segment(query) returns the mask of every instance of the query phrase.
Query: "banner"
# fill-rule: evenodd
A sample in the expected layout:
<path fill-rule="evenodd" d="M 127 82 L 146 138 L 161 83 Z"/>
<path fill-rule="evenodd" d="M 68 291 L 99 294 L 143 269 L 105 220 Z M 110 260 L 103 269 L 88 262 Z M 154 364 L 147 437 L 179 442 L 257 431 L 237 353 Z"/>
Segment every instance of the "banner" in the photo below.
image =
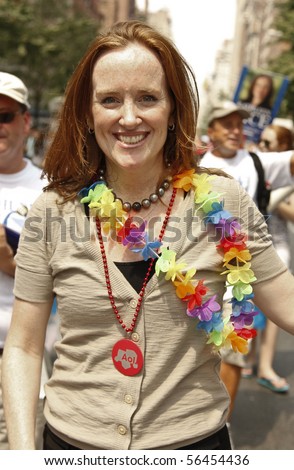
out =
<path fill-rule="evenodd" d="M 259 69 L 252 69 L 245 66 L 242 69 L 239 81 L 234 96 L 233 101 L 238 104 L 241 108 L 246 109 L 250 114 L 250 118 L 244 121 L 244 136 L 247 143 L 258 143 L 260 138 L 261 133 L 266 126 L 270 124 L 277 115 L 281 105 L 282 100 L 284 96 L 290 80 L 286 76 Z"/>

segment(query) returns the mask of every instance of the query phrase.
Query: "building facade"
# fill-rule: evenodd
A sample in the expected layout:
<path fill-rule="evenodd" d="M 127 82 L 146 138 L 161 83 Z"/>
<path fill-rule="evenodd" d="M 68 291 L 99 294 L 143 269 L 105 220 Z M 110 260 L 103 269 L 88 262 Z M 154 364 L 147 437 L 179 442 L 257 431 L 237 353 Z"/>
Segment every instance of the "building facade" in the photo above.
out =
<path fill-rule="evenodd" d="M 98 19 L 103 29 L 107 29 L 116 22 L 120 21 L 124 21 L 135 17 L 135 0 L 71 0 L 75 7 L 86 12 L 92 16 Z"/>

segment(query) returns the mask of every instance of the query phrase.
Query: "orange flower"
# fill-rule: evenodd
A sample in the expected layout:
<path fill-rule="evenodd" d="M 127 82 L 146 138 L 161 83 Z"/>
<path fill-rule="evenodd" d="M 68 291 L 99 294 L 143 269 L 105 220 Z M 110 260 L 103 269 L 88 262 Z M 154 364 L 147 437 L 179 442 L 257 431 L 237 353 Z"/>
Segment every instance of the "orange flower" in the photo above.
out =
<path fill-rule="evenodd" d="M 247 340 L 241 337 L 234 331 L 233 331 L 227 336 L 226 341 L 230 341 L 232 348 L 234 352 L 239 352 L 242 354 L 247 354 L 248 350 L 248 344 Z"/>
<path fill-rule="evenodd" d="M 187 170 L 182 173 L 179 174 L 174 176 L 173 183 L 173 187 L 177 188 L 182 189 L 185 191 L 189 191 L 194 185 L 193 178 L 195 171 L 194 169 L 190 169 L 192 170 Z"/>

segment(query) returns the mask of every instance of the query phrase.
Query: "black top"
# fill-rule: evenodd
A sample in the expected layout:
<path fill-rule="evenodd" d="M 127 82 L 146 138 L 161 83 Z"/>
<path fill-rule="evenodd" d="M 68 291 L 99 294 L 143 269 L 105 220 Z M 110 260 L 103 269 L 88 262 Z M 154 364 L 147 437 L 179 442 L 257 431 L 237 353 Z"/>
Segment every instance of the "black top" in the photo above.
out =
<path fill-rule="evenodd" d="M 132 262 L 116 262 L 115 264 L 125 277 L 135 290 L 140 293 L 146 275 L 150 264 L 150 259 L 146 261 L 144 260 Z M 148 281 L 153 275 L 155 271 L 155 263 L 154 261 L 152 268 Z"/>

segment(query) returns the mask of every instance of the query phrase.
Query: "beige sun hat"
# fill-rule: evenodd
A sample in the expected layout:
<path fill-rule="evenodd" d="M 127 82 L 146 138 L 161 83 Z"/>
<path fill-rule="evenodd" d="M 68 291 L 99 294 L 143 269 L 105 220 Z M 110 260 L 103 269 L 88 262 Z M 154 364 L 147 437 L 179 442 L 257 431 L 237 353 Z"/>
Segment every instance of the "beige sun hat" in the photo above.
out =
<path fill-rule="evenodd" d="M 19 103 L 25 105 L 28 109 L 30 106 L 28 99 L 28 89 L 20 79 L 14 75 L 4 72 L 0 72 L 0 94 L 9 97 L 13 99 Z"/>

